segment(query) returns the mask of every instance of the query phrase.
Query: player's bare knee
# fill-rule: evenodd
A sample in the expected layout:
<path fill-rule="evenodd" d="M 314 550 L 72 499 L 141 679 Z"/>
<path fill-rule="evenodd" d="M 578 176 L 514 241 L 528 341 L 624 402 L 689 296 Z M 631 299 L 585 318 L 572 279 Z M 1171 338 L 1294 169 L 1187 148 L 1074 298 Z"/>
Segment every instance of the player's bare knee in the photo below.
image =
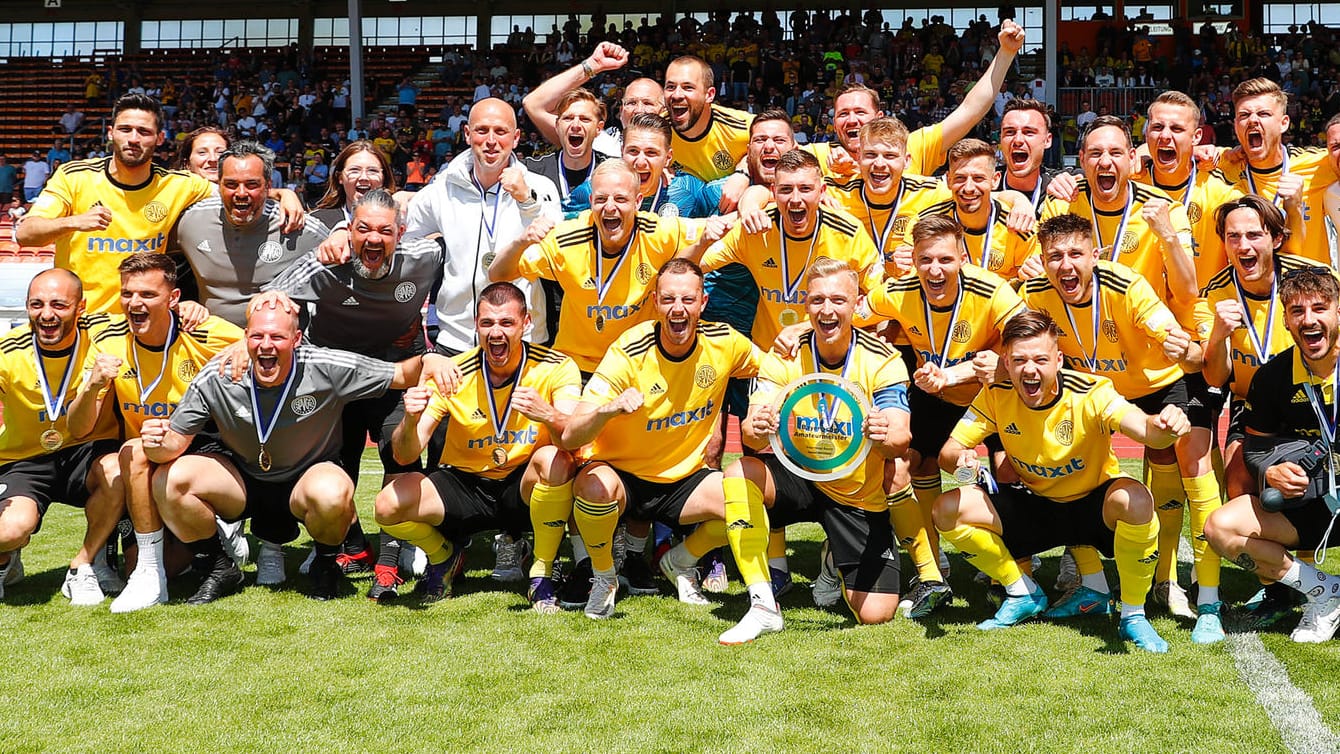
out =
<path fill-rule="evenodd" d="M 603 478 L 605 476 L 589 466 L 578 473 L 575 478 L 573 491 L 575 496 L 593 502 L 609 502 L 616 499 L 616 491 L 611 480 Z M 608 475 L 612 477 L 614 472 L 610 471 Z"/>
<path fill-rule="evenodd" d="M 6 552 L 18 549 L 26 545 L 32 534 L 36 529 L 40 520 L 35 502 L 29 499 L 11 498 L 0 507 L 0 552 Z"/>
<path fill-rule="evenodd" d="M 539 447 L 532 456 L 530 463 L 538 475 L 541 481 L 547 485 L 559 485 L 564 484 L 571 479 L 576 470 L 575 460 L 569 452 L 552 445 Z"/>
<path fill-rule="evenodd" d="M 898 596 L 847 591 L 846 595 L 855 617 L 861 625 L 877 625 L 892 621 L 897 612 Z"/>
<path fill-rule="evenodd" d="M 765 487 L 767 475 L 767 467 L 760 458 L 743 456 L 723 470 L 726 478 L 742 478 L 752 482 L 761 489 Z"/>
<path fill-rule="evenodd" d="M 1132 479 L 1118 479 L 1109 490 L 1104 501 L 1104 507 L 1111 511 L 1111 518 L 1138 525 L 1148 523 L 1154 516 L 1154 505 L 1152 495 L 1144 485 Z"/>
<path fill-rule="evenodd" d="M 959 488 L 941 494 L 936 500 L 932 508 L 932 521 L 937 530 L 944 531 L 949 531 L 957 527 L 961 511 L 963 488 Z"/>

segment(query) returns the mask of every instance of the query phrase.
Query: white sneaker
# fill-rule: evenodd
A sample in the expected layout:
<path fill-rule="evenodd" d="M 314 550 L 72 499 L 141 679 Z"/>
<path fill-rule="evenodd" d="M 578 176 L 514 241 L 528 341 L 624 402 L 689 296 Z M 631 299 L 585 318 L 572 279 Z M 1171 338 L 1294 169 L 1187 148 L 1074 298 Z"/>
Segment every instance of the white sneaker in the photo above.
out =
<path fill-rule="evenodd" d="M 166 574 L 164 570 L 138 566 L 131 574 L 123 591 L 110 605 L 110 612 L 118 614 L 132 612 L 148 608 L 158 604 L 167 604 L 168 598 Z"/>
<path fill-rule="evenodd" d="M 250 546 L 243 530 L 245 521 L 241 520 L 234 522 L 225 522 L 216 517 L 216 526 L 219 538 L 226 553 L 236 564 L 240 568 L 248 563 L 250 558 Z"/>
<path fill-rule="evenodd" d="M 312 565 L 316 556 L 316 551 L 315 546 L 313 546 L 304 560 L 300 565 L 298 569 L 301 575 L 308 575 Z"/>
<path fill-rule="evenodd" d="M 1170 614 L 1175 616 L 1195 620 L 1198 614 L 1191 606 L 1185 592 L 1179 584 L 1169 581 L 1162 581 L 1154 585 L 1153 591 L 1154 601 L 1159 604 L 1166 606 Z"/>
<path fill-rule="evenodd" d="M 262 540 L 256 561 L 257 569 L 256 584 L 262 586 L 272 586 L 284 583 L 286 579 L 284 556 L 281 545 Z"/>
<path fill-rule="evenodd" d="M 398 565 L 402 575 L 408 580 L 422 577 L 426 571 L 428 563 L 426 553 L 420 548 L 404 542 L 401 548 L 399 561 Z"/>
<path fill-rule="evenodd" d="M 616 576 L 608 577 L 595 572 L 591 580 L 591 590 L 584 611 L 586 617 L 594 619 L 605 619 L 613 616 L 619 583 Z"/>
<path fill-rule="evenodd" d="M 1322 643 L 1331 639 L 1340 625 L 1340 595 L 1311 599 L 1307 602 L 1300 622 L 1291 634 L 1292 641 L 1300 643 Z"/>
<path fill-rule="evenodd" d="M 524 537 L 515 541 L 508 533 L 499 533 L 494 538 L 493 547 L 496 557 L 495 566 L 491 574 L 492 579 L 501 582 L 520 582 L 527 580 L 527 573 L 522 569 L 531 552 L 531 544 Z"/>
<path fill-rule="evenodd" d="M 77 606 L 95 606 L 99 604 L 106 598 L 99 584 L 98 579 L 91 565 L 86 564 L 67 572 L 61 591 L 63 595 L 70 599 L 71 604 Z"/>
<path fill-rule="evenodd" d="M 699 572 L 696 565 L 686 568 L 679 568 L 676 564 L 677 557 L 684 548 L 682 543 L 663 556 L 659 564 L 663 575 L 675 585 L 679 601 L 687 604 L 700 605 L 708 605 L 712 603 L 702 594 Z"/>
<path fill-rule="evenodd" d="M 719 643 L 726 645 L 737 645 L 751 642 L 762 634 L 780 632 L 784 626 L 784 622 L 780 610 L 771 610 L 759 604 L 754 604 L 741 620 L 733 627 L 722 633 L 719 637 Z"/>
<path fill-rule="evenodd" d="M 812 597 L 816 606 L 828 608 L 836 605 L 842 597 L 843 591 L 841 579 L 836 569 L 826 540 L 821 549 L 821 570 L 812 585 Z"/>
<path fill-rule="evenodd" d="M 105 550 L 100 550 L 92 564 L 92 569 L 98 582 L 100 590 L 104 595 L 111 594 L 118 594 L 125 588 L 126 583 L 119 573 L 106 562 Z"/>
<path fill-rule="evenodd" d="M 1079 586 L 1081 582 L 1081 577 L 1078 571 L 1076 561 L 1068 548 L 1063 553 L 1059 562 L 1059 569 L 1054 586 L 1058 592 L 1067 593 Z"/>

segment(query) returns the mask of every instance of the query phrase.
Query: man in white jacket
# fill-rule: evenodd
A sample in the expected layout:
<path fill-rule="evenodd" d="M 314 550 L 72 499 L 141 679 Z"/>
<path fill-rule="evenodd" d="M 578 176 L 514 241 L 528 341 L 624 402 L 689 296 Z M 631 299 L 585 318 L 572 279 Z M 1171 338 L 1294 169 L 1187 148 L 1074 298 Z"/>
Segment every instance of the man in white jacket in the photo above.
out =
<path fill-rule="evenodd" d="M 557 188 L 551 180 L 528 171 L 512 154 L 520 137 L 514 108 L 501 100 L 490 98 L 472 105 L 466 130 L 471 149 L 449 163 L 442 177 L 415 195 L 408 209 L 406 238 L 442 234 L 446 248 L 445 272 L 435 298 L 438 351 L 453 355 L 475 347 L 474 312 L 475 296 L 489 284 L 488 268 L 498 249 L 514 241 L 537 216 L 544 215 L 557 221 L 561 218 Z M 534 327 L 528 339 L 542 343 L 550 339 L 548 307 L 543 291 L 523 280 L 514 281 L 527 293 Z"/>

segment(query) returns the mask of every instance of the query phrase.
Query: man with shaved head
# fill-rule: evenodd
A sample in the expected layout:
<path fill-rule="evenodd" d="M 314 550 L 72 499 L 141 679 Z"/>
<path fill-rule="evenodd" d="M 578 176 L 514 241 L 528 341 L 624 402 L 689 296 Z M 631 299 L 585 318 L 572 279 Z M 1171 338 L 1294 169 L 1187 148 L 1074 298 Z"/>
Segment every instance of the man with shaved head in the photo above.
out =
<path fill-rule="evenodd" d="M 124 508 L 116 453 L 119 428 L 115 417 L 109 414 L 81 439 L 74 438 L 67 425 L 66 413 L 85 377 L 80 369 L 92 342 L 109 324 L 107 315 L 85 315 L 84 291 L 80 279 L 69 270 L 55 269 L 39 273 L 29 285 L 26 304 L 30 326 L 9 332 L 0 343 L 0 390 L 3 394 L 3 425 L 0 429 L 0 566 L 0 599 L 6 586 L 18 582 L 24 576 L 18 552 L 40 528 L 46 509 L 56 501 L 84 509 L 87 522 L 83 543 L 72 560 L 61 591 L 75 605 L 98 605 L 107 591 L 119 591 L 124 582 L 104 562 L 94 565 Z"/>

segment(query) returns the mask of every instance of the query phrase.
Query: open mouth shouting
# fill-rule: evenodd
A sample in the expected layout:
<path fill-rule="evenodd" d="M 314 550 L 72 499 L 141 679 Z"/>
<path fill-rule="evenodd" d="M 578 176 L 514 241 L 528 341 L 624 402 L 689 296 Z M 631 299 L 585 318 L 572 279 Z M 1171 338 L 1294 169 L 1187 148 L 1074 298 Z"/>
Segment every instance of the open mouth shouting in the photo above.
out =
<path fill-rule="evenodd" d="M 1071 274 L 1060 276 L 1058 280 L 1059 285 L 1062 296 L 1067 302 L 1072 303 L 1077 301 L 1081 292 L 1081 282 L 1080 277 L 1076 272 Z"/>
<path fill-rule="evenodd" d="M 132 330 L 138 333 L 144 331 L 148 326 L 150 317 L 147 309 L 127 311 L 126 315 Z"/>
<path fill-rule="evenodd" d="M 1016 174 L 1024 173 L 1031 170 L 1031 155 L 1026 149 L 1013 149 L 1008 154 L 1009 169 Z"/>
<path fill-rule="evenodd" d="M 673 126 L 678 130 L 682 131 L 690 127 L 691 113 L 689 105 L 686 101 L 667 102 L 667 111 Z"/>
<path fill-rule="evenodd" d="M 269 353 L 257 352 L 255 359 L 255 366 L 259 377 L 268 382 L 277 379 L 279 368 L 279 358 L 277 353 Z"/>
<path fill-rule="evenodd" d="M 606 236 L 610 238 L 615 238 L 621 234 L 622 226 L 622 217 L 616 213 L 612 215 L 602 215 L 600 219 L 600 225 Z"/>
<path fill-rule="evenodd" d="M 885 168 L 873 168 L 869 173 L 868 186 L 873 192 L 882 194 L 892 190 L 893 186 L 893 172 Z"/>
<path fill-rule="evenodd" d="M 53 344 L 59 342 L 63 333 L 62 323 L 57 317 L 50 320 L 39 319 L 36 323 L 36 328 L 39 342 L 45 344 Z"/>
<path fill-rule="evenodd" d="M 1155 163 L 1163 170 L 1171 170 L 1176 168 L 1178 161 L 1178 155 L 1176 150 L 1171 146 L 1161 146 L 1154 150 Z"/>
<path fill-rule="evenodd" d="M 947 296 L 949 288 L 949 281 L 947 277 L 941 277 L 937 279 L 933 278 L 926 278 L 924 283 L 928 294 L 931 299 L 938 301 L 943 299 Z"/>
<path fill-rule="evenodd" d="M 487 355 L 490 363 L 499 366 L 504 365 L 507 361 L 510 351 L 510 345 L 506 339 L 502 337 L 494 337 L 487 340 Z"/>
<path fill-rule="evenodd" d="M 587 140 L 586 133 L 580 130 L 570 130 L 565 136 L 564 143 L 565 151 L 571 155 L 580 155 L 582 152 Z"/>
<path fill-rule="evenodd" d="M 1021 377 L 1020 386 L 1025 397 L 1032 400 L 1039 400 L 1042 396 L 1042 390 L 1043 384 L 1040 377 Z"/>
<path fill-rule="evenodd" d="M 1264 131 L 1258 127 L 1252 127 L 1247 133 L 1247 141 L 1246 146 L 1249 151 L 1258 152 L 1264 148 Z"/>
<path fill-rule="evenodd" d="M 815 325 L 816 329 L 824 340 L 829 340 L 839 333 L 841 325 L 840 319 L 835 315 L 821 315 L 816 318 Z"/>
<path fill-rule="evenodd" d="M 1114 194 L 1116 189 L 1118 180 L 1118 174 L 1113 171 L 1102 171 L 1095 176 L 1097 188 L 1104 194 Z"/>
<path fill-rule="evenodd" d="M 666 323 L 668 331 L 674 340 L 682 342 L 690 333 L 691 320 L 687 314 L 674 314 L 669 316 Z"/>
<path fill-rule="evenodd" d="M 1325 328 L 1321 323 L 1302 326 L 1299 330 L 1299 335 L 1305 349 L 1312 358 L 1317 358 L 1323 355 L 1327 348 L 1327 341 Z"/>
<path fill-rule="evenodd" d="M 1255 279 L 1260 271 L 1260 260 L 1258 255 L 1254 252 L 1248 252 L 1238 255 L 1238 265 L 1244 277 L 1251 279 Z"/>

